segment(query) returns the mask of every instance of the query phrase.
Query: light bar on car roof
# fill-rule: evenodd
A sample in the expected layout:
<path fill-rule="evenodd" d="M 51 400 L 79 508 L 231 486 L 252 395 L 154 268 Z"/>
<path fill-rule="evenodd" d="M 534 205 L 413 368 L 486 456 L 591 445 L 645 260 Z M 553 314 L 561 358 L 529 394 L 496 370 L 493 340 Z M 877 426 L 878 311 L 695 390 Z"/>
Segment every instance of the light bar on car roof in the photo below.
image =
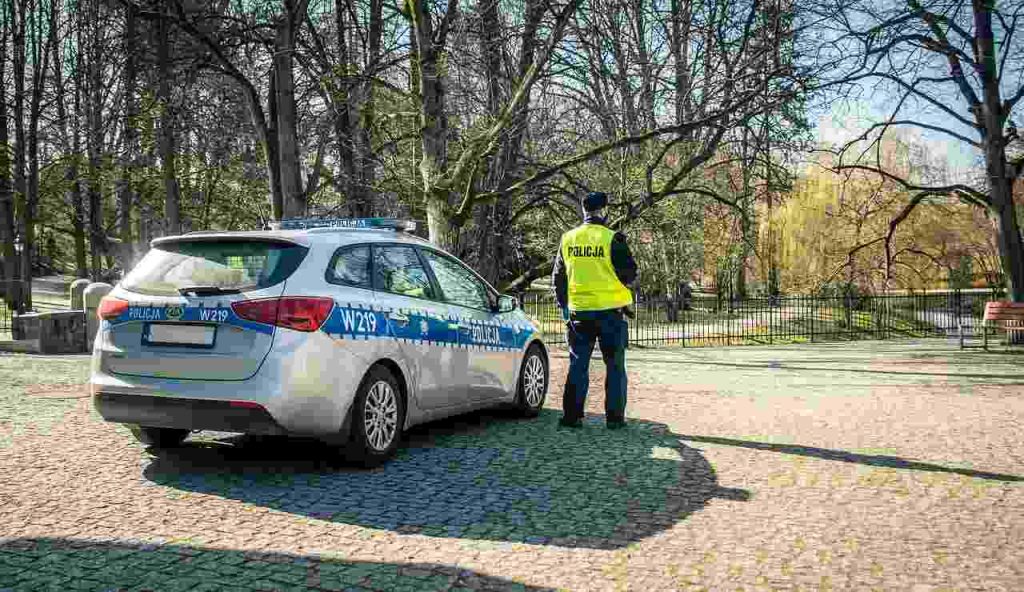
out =
<path fill-rule="evenodd" d="M 270 228 L 274 230 L 296 230 L 320 228 L 344 228 L 367 229 L 388 229 L 397 231 L 414 232 L 416 225 L 414 221 L 385 218 L 293 218 L 270 222 Z"/>

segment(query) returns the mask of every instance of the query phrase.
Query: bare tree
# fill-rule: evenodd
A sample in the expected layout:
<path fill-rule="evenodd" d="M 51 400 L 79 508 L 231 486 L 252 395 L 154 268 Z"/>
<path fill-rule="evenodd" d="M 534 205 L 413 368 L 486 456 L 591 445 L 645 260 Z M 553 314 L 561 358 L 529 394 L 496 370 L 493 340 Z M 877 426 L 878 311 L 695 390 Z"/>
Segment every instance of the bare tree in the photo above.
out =
<path fill-rule="evenodd" d="M 839 170 L 863 169 L 890 180 L 910 192 L 911 200 L 895 219 L 885 240 L 887 249 L 897 225 L 931 195 L 951 196 L 985 209 L 993 220 L 1006 287 L 1013 301 L 1024 301 L 1024 248 L 1013 199 L 1014 181 L 1024 176 L 1024 156 L 1013 157 L 1008 149 L 1018 138 L 1014 116 L 1019 117 L 1024 90 L 1024 55 L 1018 29 L 1024 13 L 1024 5 L 1017 3 L 998 4 L 993 0 L 973 0 L 969 3 L 934 0 L 907 0 L 905 4 L 866 0 L 844 0 L 818 5 L 821 22 L 829 25 L 822 54 L 840 65 L 824 84 L 844 88 L 871 83 L 892 98 L 892 108 L 886 119 L 871 126 L 858 138 L 841 149 L 844 160 L 835 167 Z M 978 184 L 940 180 L 934 183 L 901 177 L 870 158 L 887 128 L 906 127 L 954 140 L 980 153 L 985 165 L 985 180 Z M 863 141 L 868 141 L 870 149 L 863 149 Z"/>
<path fill-rule="evenodd" d="M 300 216 L 306 214 L 306 198 L 302 181 L 300 149 L 297 130 L 297 109 L 295 101 L 294 60 L 298 33 L 305 19 L 309 0 L 281 0 L 269 26 L 255 22 L 255 9 L 243 14 L 234 14 L 187 0 L 166 0 L 168 11 L 141 11 L 148 18 L 172 19 L 175 25 L 194 39 L 208 56 L 212 67 L 237 84 L 244 96 L 254 130 L 264 151 L 271 196 L 272 213 L 275 218 Z M 228 47 L 239 42 L 264 47 L 270 54 L 270 72 L 267 78 L 266 104 L 258 88 L 259 78 L 246 75 L 243 70 L 251 65 L 232 57 Z"/>
<path fill-rule="evenodd" d="M 551 27 L 543 49 L 530 64 L 496 117 L 492 118 L 482 130 L 465 139 L 463 148 L 455 162 L 449 162 L 449 142 L 446 69 L 444 57 L 452 24 L 458 16 L 458 3 L 451 0 L 442 14 L 434 14 L 424 0 L 411 0 L 406 3 L 405 14 L 412 26 L 412 67 L 413 95 L 417 97 L 421 155 L 418 169 L 421 192 L 425 201 L 428 227 L 431 240 L 441 245 L 451 247 L 458 241 L 454 233 L 469 221 L 477 204 L 490 197 L 475 191 L 473 181 L 482 173 L 481 162 L 494 153 L 517 113 L 528 105 L 532 89 L 546 67 L 550 57 L 561 40 L 569 19 L 578 7 L 578 0 L 571 0 L 558 8 L 552 16 Z"/>
<path fill-rule="evenodd" d="M 772 111 L 797 98 L 811 73 L 794 69 L 792 41 L 797 32 L 783 4 L 773 4 L 770 10 L 758 2 L 711 0 L 692 4 L 660 24 L 666 30 L 665 38 L 688 43 L 686 50 L 655 45 L 638 24 L 644 20 L 631 13 L 617 16 L 611 7 L 600 16 L 577 15 L 580 40 L 575 49 L 559 55 L 559 64 L 568 72 L 566 81 L 555 84 L 566 101 L 559 112 L 572 122 L 570 130 L 579 134 L 575 153 L 545 164 L 507 189 L 518 192 L 563 176 L 589 162 L 604 162 L 605 168 L 621 167 L 613 192 L 619 194 L 610 225 L 620 230 L 663 201 L 680 196 L 701 196 L 719 201 L 742 215 L 745 205 L 710 185 L 698 173 L 724 156 L 721 149 L 731 132 L 742 130 L 753 118 Z M 650 56 L 647 61 L 689 59 L 683 67 L 672 66 L 673 75 L 665 78 L 659 69 L 635 61 L 637 54 Z M 549 269 L 550 263 L 537 265 L 508 284 L 518 290 Z M 563 195 L 595 186 L 585 180 L 574 179 L 578 185 L 562 186 Z M 611 26 L 612 22 L 638 23 L 626 32 Z M 666 115 L 650 105 L 670 103 L 674 108 Z M 585 40 L 606 39 L 619 35 L 619 42 L 598 43 Z M 565 208 L 564 200 L 551 201 L 554 208 Z M 579 145 L 590 147 L 579 152 Z"/>

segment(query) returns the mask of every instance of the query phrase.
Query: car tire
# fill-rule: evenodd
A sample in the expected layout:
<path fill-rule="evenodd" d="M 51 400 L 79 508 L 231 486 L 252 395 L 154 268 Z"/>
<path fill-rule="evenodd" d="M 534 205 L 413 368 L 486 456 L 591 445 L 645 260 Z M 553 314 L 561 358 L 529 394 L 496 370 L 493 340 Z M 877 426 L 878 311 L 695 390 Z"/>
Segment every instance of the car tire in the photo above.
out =
<path fill-rule="evenodd" d="M 181 445 L 190 432 L 190 430 L 182 429 L 151 427 L 132 425 L 130 429 L 135 438 L 141 443 L 148 447 L 157 448 L 172 448 Z"/>
<path fill-rule="evenodd" d="M 548 362 L 541 347 L 534 344 L 528 348 L 523 360 L 517 387 L 517 395 L 515 401 L 515 407 L 519 414 L 525 417 L 537 417 L 545 401 L 549 382 L 549 373 Z"/>
<path fill-rule="evenodd" d="M 388 369 L 382 366 L 374 366 L 368 372 L 359 386 L 353 406 L 351 421 L 351 433 L 346 452 L 351 459 L 366 467 L 372 467 L 380 465 L 393 455 L 398 446 L 405 417 L 405 401 L 396 379 Z"/>

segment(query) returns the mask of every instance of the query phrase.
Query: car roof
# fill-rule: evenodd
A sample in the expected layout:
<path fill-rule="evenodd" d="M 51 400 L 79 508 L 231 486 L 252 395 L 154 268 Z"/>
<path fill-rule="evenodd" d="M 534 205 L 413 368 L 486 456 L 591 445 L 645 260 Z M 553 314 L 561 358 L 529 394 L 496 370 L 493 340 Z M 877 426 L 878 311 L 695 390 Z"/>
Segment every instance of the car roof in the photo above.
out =
<path fill-rule="evenodd" d="M 364 242 L 393 242 L 426 245 L 433 245 L 428 241 L 420 237 L 404 232 L 387 229 L 323 228 L 310 228 L 306 229 L 234 231 L 199 231 L 178 235 L 158 238 L 151 241 L 151 246 L 157 246 L 168 243 L 188 241 L 208 241 L 213 242 L 224 239 L 233 240 L 245 239 L 260 241 L 284 241 L 307 247 L 323 244 L 339 246 L 346 244 Z"/>
<path fill-rule="evenodd" d="M 307 247 L 318 245 L 325 245 L 334 248 L 350 244 L 367 243 L 395 243 L 424 246 L 457 259 L 454 255 L 425 239 L 406 232 L 390 229 L 370 228 L 316 227 L 314 228 L 282 230 L 278 229 L 241 231 L 199 231 L 178 235 L 158 238 L 151 241 L 151 246 L 158 246 L 162 244 L 185 241 L 208 241 L 213 242 L 223 239 L 235 240 L 242 239 L 261 241 L 283 241 Z M 476 276 L 494 291 L 494 287 L 477 272 L 471 269 Z"/>

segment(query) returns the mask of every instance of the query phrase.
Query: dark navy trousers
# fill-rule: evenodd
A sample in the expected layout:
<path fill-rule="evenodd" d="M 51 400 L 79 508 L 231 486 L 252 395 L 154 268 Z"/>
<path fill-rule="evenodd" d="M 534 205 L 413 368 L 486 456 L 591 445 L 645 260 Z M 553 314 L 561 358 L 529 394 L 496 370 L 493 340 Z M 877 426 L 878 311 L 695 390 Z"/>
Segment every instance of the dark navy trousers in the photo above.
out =
<path fill-rule="evenodd" d="M 563 420 L 571 422 L 582 418 L 589 387 L 589 367 L 595 344 L 598 340 L 606 368 L 606 399 L 605 403 L 606 421 L 624 421 L 627 396 L 627 380 L 625 368 L 625 351 L 628 341 L 628 325 L 622 311 L 615 309 L 598 311 L 579 311 L 572 314 L 571 320 L 567 322 L 567 340 L 570 353 L 570 364 L 563 395 Z"/>

